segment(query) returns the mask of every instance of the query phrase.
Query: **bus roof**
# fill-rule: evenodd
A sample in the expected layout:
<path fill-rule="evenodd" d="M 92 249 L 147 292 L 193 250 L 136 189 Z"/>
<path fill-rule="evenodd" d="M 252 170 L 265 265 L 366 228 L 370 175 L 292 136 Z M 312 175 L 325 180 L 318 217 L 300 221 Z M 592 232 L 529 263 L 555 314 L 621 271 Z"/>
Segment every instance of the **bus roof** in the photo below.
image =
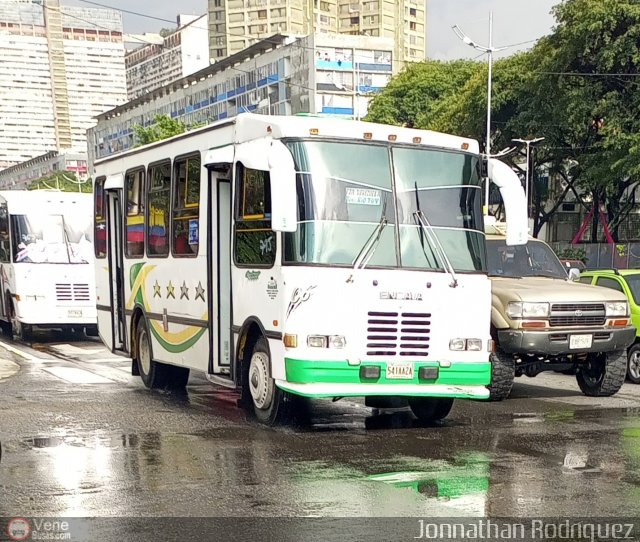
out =
<path fill-rule="evenodd" d="M 233 126 L 233 135 L 229 141 L 216 140 L 212 147 L 236 143 L 241 143 L 268 136 L 276 138 L 307 138 L 314 137 L 401 143 L 469 152 L 475 154 L 479 153 L 479 146 L 477 140 L 437 132 L 347 119 L 307 116 L 263 115 L 248 113 L 242 113 L 235 117 L 214 122 L 208 125 L 170 138 L 96 160 L 96 164 L 107 162 L 149 148 L 159 147 L 178 140 L 226 127 Z"/>
<path fill-rule="evenodd" d="M 70 212 L 69 207 L 75 205 L 82 208 L 85 213 L 93 201 L 92 194 L 88 193 L 66 192 L 47 190 L 8 190 L 6 191 L 0 191 L 0 197 L 7 202 L 10 214 L 21 214 L 40 213 L 45 209 L 54 214 Z"/>

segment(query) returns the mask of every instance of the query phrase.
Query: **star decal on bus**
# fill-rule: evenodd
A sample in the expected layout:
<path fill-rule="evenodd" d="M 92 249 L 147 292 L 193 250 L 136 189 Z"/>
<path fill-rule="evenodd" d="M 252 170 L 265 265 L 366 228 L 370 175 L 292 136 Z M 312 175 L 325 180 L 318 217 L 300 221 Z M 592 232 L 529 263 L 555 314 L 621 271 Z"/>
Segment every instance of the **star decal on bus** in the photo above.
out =
<path fill-rule="evenodd" d="M 186 284 L 186 281 L 183 281 L 183 285 L 179 288 L 181 289 L 180 299 L 186 298 L 187 300 L 189 299 L 188 292 L 189 289 Z"/>
<path fill-rule="evenodd" d="M 169 283 L 167 287 L 167 300 L 170 296 L 171 297 L 175 299 L 175 288 L 172 284 L 170 280 Z"/>
<path fill-rule="evenodd" d="M 161 297 L 161 287 L 157 280 L 153 286 L 154 292 L 154 297 Z"/>
<path fill-rule="evenodd" d="M 199 282 L 197 287 L 196 288 L 196 295 L 195 299 L 201 298 L 204 302 L 205 300 L 205 299 L 204 295 L 205 291 L 201 284 L 201 282 Z"/>

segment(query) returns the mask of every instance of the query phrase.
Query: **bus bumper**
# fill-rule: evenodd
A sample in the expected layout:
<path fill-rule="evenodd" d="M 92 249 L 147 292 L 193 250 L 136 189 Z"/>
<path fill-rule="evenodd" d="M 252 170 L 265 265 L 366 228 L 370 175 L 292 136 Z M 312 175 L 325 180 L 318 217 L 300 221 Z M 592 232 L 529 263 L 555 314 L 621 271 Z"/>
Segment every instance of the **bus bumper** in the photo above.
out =
<path fill-rule="evenodd" d="M 484 399 L 489 398 L 488 386 L 491 379 L 491 362 L 460 362 L 442 363 L 435 361 L 410 363 L 413 367 L 413 375 L 409 377 L 393 378 L 388 366 L 393 363 L 370 361 L 354 365 L 344 361 L 313 361 L 285 358 L 286 380 L 276 380 L 276 386 L 291 393 L 307 397 L 403 396 L 410 397 L 446 397 Z M 366 372 L 374 368 L 376 377 L 372 378 Z"/>

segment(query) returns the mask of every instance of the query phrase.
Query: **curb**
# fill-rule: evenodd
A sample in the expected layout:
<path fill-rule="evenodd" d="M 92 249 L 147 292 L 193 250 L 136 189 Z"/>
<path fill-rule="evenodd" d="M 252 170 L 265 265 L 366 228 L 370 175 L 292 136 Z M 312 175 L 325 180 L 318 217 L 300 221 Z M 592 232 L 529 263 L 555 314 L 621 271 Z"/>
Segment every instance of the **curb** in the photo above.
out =
<path fill-rule="evenodd" d="M 0 383 L 8 379 L 17 374 L 20 369 L 19 365 L 13 362 L 8 360 L 0 359 Z"/>

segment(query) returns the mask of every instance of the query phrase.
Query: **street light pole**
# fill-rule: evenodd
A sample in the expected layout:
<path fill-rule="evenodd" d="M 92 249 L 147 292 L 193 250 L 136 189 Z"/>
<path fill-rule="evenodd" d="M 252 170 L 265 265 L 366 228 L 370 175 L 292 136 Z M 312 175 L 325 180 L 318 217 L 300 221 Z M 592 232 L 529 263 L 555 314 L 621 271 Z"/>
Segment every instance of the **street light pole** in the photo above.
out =
<path fill-rule="evenodd" d="M 488 73 L 487 96 L 487 112 L 486 151 L 486 157 L 488 161 L 491 156 L 490 152 L 491 118 L 492 75 L 492 63 L 493 53 L 506 49 L 506 47 L 501 47 L 497 48 L 493 46 L 493 12 L 489 13 L 489 42 L 488 46 L 483 46 L 476 43 L 464 33 L 458 25 L 454 25 L 452 28 L 455 34 L 466 44 L 488 55 Z M 483 209 L 483 213 L 486 217 L 489 212 L 489 180 L 487 176 L 485 184 L 485 204 Z"/>
<path fill-rule="evenodd" d="M 531 182 L 532 178 L 530 175 L 531 164 L 530 163 L 530 147 L 544 140 L 544 137 L 538 137 L 540 138 L 529 139 L 531 140 L 519 139 L 512 139 L 513 142 L 522 143 L 526 145 L 526 163 L 527 165 L 525 181 L 525 197 L 527 208 L 528 217 L 531 214 L 530 211 L 531 208 L 529 198 L 529 186 Z M 533 191 L 531 189 L 531 194 Z"/>

